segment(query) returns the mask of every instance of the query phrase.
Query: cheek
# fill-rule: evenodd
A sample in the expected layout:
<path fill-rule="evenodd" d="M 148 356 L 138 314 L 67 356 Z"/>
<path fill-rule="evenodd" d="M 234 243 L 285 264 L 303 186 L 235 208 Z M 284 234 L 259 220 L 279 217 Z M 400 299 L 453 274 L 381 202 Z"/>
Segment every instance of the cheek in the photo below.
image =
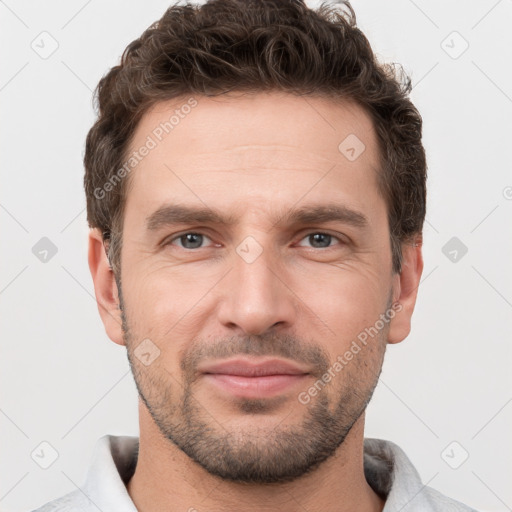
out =
<path fill-rule="evenodd" d="M 126 282 L 130 289 L 130 294 L 136 303 L 140 316 L 147 318 L 163 318 L 169 315 L 174 316 L 180 316 L 195 304 L 208 285 L 208 278 L 202 271 L 194 272 L 191 267 L 185 268 L 175 267 L 168 265 L 156 264 L 151 266 L 142 265 L 138 268 L 133 268 L 130 273 L 130 280 Z"/>
<path fill-rule="evenodd" d="M 374 324 L 386 307 L 390 283 L 384 280 L 382 274 L 374 270 L 373 266 L 359 264 L 346 264 L 336 267 L 329 265 L 321 272 L 308 272 L 293 280 L 295 284 L 292 288 L 297 291 L 297 295 L 303 299 L 305 304 L 310 310 L 308 317 L 314 312 L 324 324 L 326 324 L 337 341 L 349 341 L 361 331 Z"/>
<path fill-rule="evenodd" d="M 196 335 L 202 324 L 198 317 L 204 309 L 205 302 L 204 297 L 205 291 L 209 290 L 216 281 L 213 275 L 210 283 L 208 276 L 201 275 L 197 272 L 160 265 L 150 268 L 132 269 L 130 275 L 123 284 L 123 292 L 127 307 L 127 316 L 132 332 L 142 339 L 149 338 L 157 344 L 161 351 L 166 353 L 166 360 L 181 349 Z"/>
<path fill-rule="evenodd" d="M 355 254 L 335 264 L 302 259 L 282 267 L 281 277 L 292 292 L 281 286 L 276 286 L 276 293 L 282 293 L 282 299 L 296 302 L 300 312 L 295 319 L 295 327 L 308 333 L 317 326 L 328 338 L 332 338 L 338 352 L 364 329 L 374 324 L 385 307 L 389 285 L 384 278 L 385 273 L 378 270 L 378 250 L 374 249 L 363 254 Z M 130 272 L 123 276 L 123 291 L 128 307 L 131 328 L 138 326 L 137 333 L 169 343 L 173 339 L 191 339 L 204 325 L 206 316 L 214 315 L 217 306 L 214 297 L 205 295 L 209 290 L 213 290 L 215 285 L 226 271 L 229 261 L 225 265 L 218 261 L 200 262 L 172 266 L 168 261 L 154 261 L 147 258 L 131 262 Z M 223 282 L 224 293 L 230 293 Z M 215 323 L 214 316 L 210 319 Z"/>

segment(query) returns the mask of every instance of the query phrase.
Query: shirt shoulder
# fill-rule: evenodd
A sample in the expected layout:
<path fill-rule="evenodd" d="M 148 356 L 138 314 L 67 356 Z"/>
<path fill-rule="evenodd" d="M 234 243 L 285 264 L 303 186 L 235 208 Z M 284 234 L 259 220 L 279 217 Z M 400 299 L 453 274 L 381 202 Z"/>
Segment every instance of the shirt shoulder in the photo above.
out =
<path fill-rule="evenodd" d="M 477 510 L 463 503 L 453 499 L 449 497 L 430 487 L 424 487 L 424 492 L 431 504 L 433 511 L 440 512 L 478 512 Z"/>
<path fill-rule="evenodd" d="M 396 444 L 387 440 L 372 438 L 364 438 L 364 467 L 366 480 L 374 490 L 385 502 L 383 512 L 414 512 L 418 511 L 427 512 L 477 512 L 476 510 L 460 502 L 446 496 L 433 488 L 423 484 L 418 472 L 403 450 Z"/>
<path fill-rule="evenodd" d="M 133 474 L 138 456 L 138 438 L 133 436 L 123 436 L 105 435 L 97 441 L 85 483 L 78 488 L 51 501 L 30 512 L 93 512 L 114 510 L 118 512 L 136 512 L 136 509 L 127 491 L 126 484 Z"/>
<path fill-rule="evenodd" d="M 92 501 L 88 498 L 80 490 L 76 490 L 51 501 L 30 512 L 69 512 L 73 511 L 80 512 L 97 512 L 97 508 Z"/>

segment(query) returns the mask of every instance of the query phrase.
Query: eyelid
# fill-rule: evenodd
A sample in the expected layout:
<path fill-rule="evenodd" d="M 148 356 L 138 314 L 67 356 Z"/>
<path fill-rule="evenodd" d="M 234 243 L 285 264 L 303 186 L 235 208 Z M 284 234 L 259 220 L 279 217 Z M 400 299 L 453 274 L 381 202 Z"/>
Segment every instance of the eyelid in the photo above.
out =
<path fill-rule="evenodd" d="M 350 239 L 345 234 L 334 231 L 317 228 L 306 228 L 299 233 L 300 237 L 293 243 L 298 243 L 308 236 L 314 234 L 324 234 L 337 239 L 341 244 L 346 245 L 350 243 Z M 206 237 L 213 241 L 211 236 L 207 233 L 207 228 L 201 228 L 197 229 L 189 229 L 166 237 L 159 245 L 163 247 L 188 234 L 198 234 Z M 334 248 L 335 246 L 328 247 L 321 249 L 324 250 Z M 188 249 L 189 251 L 193 251 L 195 249 Z M 313 247 L 310 249 L 317 249 Z"/>
<path fill-rule="evenodd" d="M 211 240 L 213 238 L 205 231 L 208 231 L 204 228 L 196 229 L 190 229 L 177 233 L 171 235 L 164 238 L 162 242 L 158 245 L 162 247 L 168 245 L 178 239 L 188 234 L 194 234 L 201 235 L 207 237 Z"/>
<path fill-rule="evenodd" d="M 348 237 L 342 233 L 330 230 L 320 229 L 312 229 L 308 228 L 302 232 L 297 242 L 300 242 L 306 237 L 313 234 L 322 234 L 330 236 L 337 239 L 341 244 L 346 245 L 350 243 L 350 241 Z M 324 248 L 324 250 L 330 249 L 335 247 L 334 245 L 330 247 Z M 311 248 L 314 249 L 316 248 Z"/>

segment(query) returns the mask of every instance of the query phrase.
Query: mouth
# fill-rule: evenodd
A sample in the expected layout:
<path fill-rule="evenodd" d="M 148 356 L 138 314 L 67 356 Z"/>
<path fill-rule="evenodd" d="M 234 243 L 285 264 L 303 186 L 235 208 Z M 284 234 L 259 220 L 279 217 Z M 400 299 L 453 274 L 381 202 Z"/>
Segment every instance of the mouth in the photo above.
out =
<path fill-rule="evenodd" d="M 306 368 L 301 367 L 289 361 L 274 359 L 259 360 L 238 358 L 207 366 L 203 366 L 200 370 L 205 380 L 223 392 L 242 398 L 260 398 L 271 397 L 288 391 L 301 383 L 310 375 Z"/>

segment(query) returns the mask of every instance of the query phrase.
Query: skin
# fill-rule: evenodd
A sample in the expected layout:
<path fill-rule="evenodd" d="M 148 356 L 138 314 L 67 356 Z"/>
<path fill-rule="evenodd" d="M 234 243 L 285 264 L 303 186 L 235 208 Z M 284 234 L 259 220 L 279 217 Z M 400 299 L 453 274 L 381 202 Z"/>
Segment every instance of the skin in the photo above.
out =
<path fill-rule="evenodd" d="M 377 187 L 378 157 L 376 136 L 371 119 L 355 104 L 313 97 L 299 97 L 276 93 L 209 98 L 197 96 L 198 104 L 132 171 L 125 212 L 121 266 L 122 299 L 107 259 L 99 229 L 89 231 L 89 262 L 100 314 L 110 340 L 126 346 L 139 393 L 140 449 L 136 472 L 126 487 L 138 510 L 279 511 L 382 511 L 384 502 L 367 483 L 363 468 L 364 410 L 377 382 L 387 344 L 400 342 L 408 336 L 423 266 L 421 245 L 403 245 L 403 272 L 393 275 L 386 204 Z M 307 473 L 275 483 L 242 483 L 213 474 L 167 437 L 188 419 L 194 421 L 188 427 L 207 426 L 213 443 L 196 447 L 197 451 L 213 450 L 224 441 L 240 456 L 256 455 L 262 465 L 287 447 L 305 449 L 319 429 L 308 431 L 304 422 L 322 410 L 330 417 L 332 430 L 322 438 L 338 437 L 336 449 Z M 206 383 L 193 364 L 187 373 L 181 363 L 194 354 L 200 363 L 219 361 L 229 353 L 241 354 L 244 347 L 247 354 L 270 354 L 296 362 L 312 373 L 277 397 L 254 401 L 238 398 Z M 233 214 L 237 222 L 231 226 L 190 223 L 147 231 L 146 218 L 164 204 L 177 202 Z M 400 311 L 307 405 L 298 401 L 298 393 L 309 389 L 326 368 L 347 351 L 358 334 L 374 324 L 393 302 L 401 305 Z M 306 205 L 320 205 L 333 202 L 363 213 L 369 221 L 364 229 L 338 221 L 289 226 L 277 222 L 290 209 Z M 130 149 L 140 148 L 150 133 L 189 98 L 159 103 L 140 120 Z M 365 144 L 365 152 L 351 162 L 337 148 L 349 134 L 354 134 Z M 133 351 L 147 337 L 161 353 L 148 367 L 141 363 Z M 248 236 L 255 238 L 263 252 L 250 264 L 235 251 Z M 174 237 L 192 232 L 206 236 L 189 242 Z M 316 232 L 334 235 L 315 242 L 310 236 Z M 183 402 L 186 388 L 192 408 L 186 412 Z M 253 452 L 242 450 L 251 439 Z M 172 237 L 175 241 L 165 246 L 158 245 Z"/>

